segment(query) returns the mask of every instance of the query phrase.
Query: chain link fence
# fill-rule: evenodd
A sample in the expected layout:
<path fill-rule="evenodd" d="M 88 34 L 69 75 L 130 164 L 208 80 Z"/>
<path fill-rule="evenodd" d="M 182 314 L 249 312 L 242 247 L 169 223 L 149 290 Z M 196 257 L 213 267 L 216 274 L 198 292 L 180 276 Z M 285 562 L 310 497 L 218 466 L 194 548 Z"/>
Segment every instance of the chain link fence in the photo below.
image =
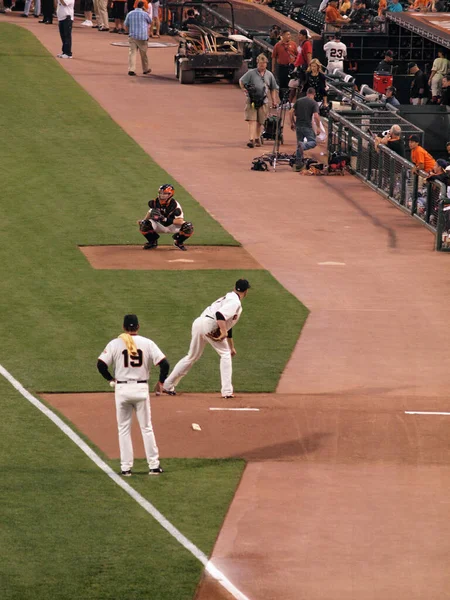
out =
<path fill-rule="evenodd" d="M 376 129 L 377 120 L 367 119 L 368 115 L 345 113 L 345 117 L 333 110 L 329 112 L 328 125 L 328 149 L 330 153 L 339 152 L 347 154 L 350 158 L 350 171 L 400 208 L 421 222 L 436 234 L 436 250 L 450 251 L 450 201 L 447 197 L 447 187 L 441 182 L 436 180 L 431 182 L 426 180 L 427 174 L 422 172 L 415 173 L 413 164 L 383 145 L 376 146 L 374 138 L 369 132 L 378 133 L 381 127 L 388 129 L 386 121 Z"/>

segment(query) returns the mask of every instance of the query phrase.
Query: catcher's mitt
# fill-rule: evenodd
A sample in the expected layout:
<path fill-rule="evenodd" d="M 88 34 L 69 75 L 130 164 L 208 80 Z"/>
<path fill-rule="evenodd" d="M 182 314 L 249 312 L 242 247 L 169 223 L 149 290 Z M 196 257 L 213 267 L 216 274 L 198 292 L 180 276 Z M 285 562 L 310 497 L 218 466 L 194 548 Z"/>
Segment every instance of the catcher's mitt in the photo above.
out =
<path fill-rule="evenodd" d="M 141 232 L 146 233 L 153 230 L 151 222 L 147 219 L 143 219 L 145 220 L 140 221 L 139 226 Z"/>
<path fill-rule="evenodd" d="M 159 222 L 164 222 L 165 220 L 159 208 L 152 208 L 150 211 L 150 219 Z"/>

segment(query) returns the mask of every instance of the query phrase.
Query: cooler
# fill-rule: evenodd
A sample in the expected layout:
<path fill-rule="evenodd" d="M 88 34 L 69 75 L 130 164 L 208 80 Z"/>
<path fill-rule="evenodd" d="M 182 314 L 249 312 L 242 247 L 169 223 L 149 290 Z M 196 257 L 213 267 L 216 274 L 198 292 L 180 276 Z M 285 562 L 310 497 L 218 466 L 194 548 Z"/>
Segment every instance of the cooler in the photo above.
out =
<path fill-rule="evenodd" d="M 376 92 L 380 93 L 385 94 L 388 87 L 393 85 L 393 76 L 389 74 L 383 73 L 379 73 L 375 72 L 373 78 L 373 88 Z"/>

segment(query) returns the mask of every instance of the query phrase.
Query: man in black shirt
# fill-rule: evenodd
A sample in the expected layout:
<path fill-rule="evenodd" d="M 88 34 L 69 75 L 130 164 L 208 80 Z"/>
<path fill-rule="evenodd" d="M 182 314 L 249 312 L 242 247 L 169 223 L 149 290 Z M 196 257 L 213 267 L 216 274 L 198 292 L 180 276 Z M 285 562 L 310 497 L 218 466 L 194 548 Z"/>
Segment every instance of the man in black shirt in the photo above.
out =
<path fill-rule="evenodd" d="M 383 60 L 381 60 L 376 69 L 375 72 L 382 72 L 391 74 L 392 73 L 393 65 L 393 52 L 390 50 L 385 51 L 385 52 Z"/>
<path fill-rule="evenodd" d="M 447 172 L 446 169 L 448 165 L 447 161 L 443 159 L 438 159 L 435 164 L 431 173 L 427 178 L 426 181 L 434 181 L 436 180 L 444 183 L 447 187 L 450 183 L 450 173 Z"/>
<path fill-rule="evenodd" d="M 402 157 L 405 158 L 405 148 L 403 140 L 401 138 L 401 129 L 399 125 L 393 125 L 387 135 L 383 137 L 376 137 L 375 144 L 377 149 L 379 144 L 386 145 L 387 149 L 388 148 Z"/>
<path fill-rule="evenodd" d="M 442 92 L 440 102 L 440 104 L 446 106 L 450 106 L 450 82 L 448 77 L 444 76 L 442 79 Z"/>
<path fill-rule="evenodd" d="M 187 10 L 187 17 L 182 23 L 182 29 L 184 30 L 188 30 L 189 25 L 200 25 L 200 21 L 195 17 L 195 11 L 191 8 Z"/>
<path fill-rule="evenodd" d="M 423 72 L 419 68 L 415 62 L 409 62 L 408 65 L 408 72 L 414 76 L 411 84 L 410 99 L 410 103 L 414 105 L 421 105 L 427 103 L 427 94 L 428 90 L 427 85 L 427 80 Z"/>
<path fill-rule="evenodd" d="M 316 145 L 316 135 L 312 127 L 312 119 L 314 118 L 318 130 L 320 131 L 320 127 L 319 104 L 314 100 L 315 94 L 315 89 L 311 87 L 307 89 L 306 96 L 297 100 L 293 108 L 290 112 L 291 129 L 296 131 L 297 143 L 296 161 L 294 167 L 294 171 L 301 171 L 304 167 L 303 154 L 304 150 L 313 149 Z M 307 141 L 304 142 L 305 137 Z"/>

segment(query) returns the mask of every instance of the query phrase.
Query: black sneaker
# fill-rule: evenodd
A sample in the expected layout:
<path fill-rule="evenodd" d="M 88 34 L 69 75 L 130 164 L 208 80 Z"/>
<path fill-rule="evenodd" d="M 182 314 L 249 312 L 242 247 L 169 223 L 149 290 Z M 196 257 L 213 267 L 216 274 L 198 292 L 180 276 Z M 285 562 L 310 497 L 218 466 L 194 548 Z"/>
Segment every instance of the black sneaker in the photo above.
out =
<path fill-rule="evenodd" d="M 177 394 L 175 390 L 167 390 L 164 388 L 162 389 L 163 393 L 171 396 L 176 396 Z"/>
<path fill-rule="evenodd" d="M 151 469 L 149 471 L 149 475 L 159 475 L 165 472 L 163 470 L 161 467 L 157 467 L 159 468 Z"/>
<path fill-rule="evenodd" d="M 187 248 L 182 243 L 175 240 L 174 242 L 174 246 L 180 250 L 183 251 L 187 251 Z"/>
<path fill-rule="evenodd" d="M 146 243 L 143 247 L 144 250 L 148 250 L 155 249 L 158 247 L 158 242 L 156 241 L 154 242 L 150 242 Z"/>
<path fill-rule="evenodd" d="M 221 397 L 224 399 L 231 399 L 236 397 L 232 394 L 229 395 L 223 396 Z"/>
<path fill-rule="evenodd" d="M 121 471 L 121 475 L 125 477 L 129 477 L 132 476 L 132 471 L 130 470 L 126 470 L 128 471 Z"/>

